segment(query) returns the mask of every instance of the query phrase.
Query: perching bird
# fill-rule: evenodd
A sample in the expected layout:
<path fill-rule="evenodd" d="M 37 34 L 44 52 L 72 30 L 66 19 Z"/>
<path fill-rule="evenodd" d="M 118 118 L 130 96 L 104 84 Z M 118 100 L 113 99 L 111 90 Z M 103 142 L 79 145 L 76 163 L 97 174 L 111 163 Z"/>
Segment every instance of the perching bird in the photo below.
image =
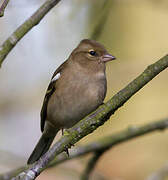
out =
<path fill-rule="evenodd" d="M 41 127 L 42 135 L 39 141 L 31 155 L 28 160 L 28 164 L 31 164 L 38 160 L 43 154 L 47 152 L 57 133 L 60 129 L 69 128 L 76 124 L 79 121 L 97 108 L 102 104 L 106 94 L 107 84 L 106 79 L 105 68 L 106 70 L 105 63 L 116 58 L 108 53 L 104 46 L 93 40 L 83 39 L 79 44 L 73 51 L 67 60 L 55 71 L 53 75 L 45 96 L 41 112 Z"/>

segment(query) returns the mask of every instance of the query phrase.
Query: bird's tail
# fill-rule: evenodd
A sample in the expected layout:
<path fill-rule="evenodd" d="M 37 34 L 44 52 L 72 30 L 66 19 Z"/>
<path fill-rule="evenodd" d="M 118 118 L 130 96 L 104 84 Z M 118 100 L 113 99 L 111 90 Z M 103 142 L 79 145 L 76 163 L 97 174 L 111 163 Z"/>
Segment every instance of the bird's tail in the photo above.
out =
<path fill-rule="evenodd" d="M 57 133 L 48 134 L 44 132 L 43 133 L 35 148 L 29 158 L 27 162 L 27 164 L 31 164 L 38 160 L 39 160 L 40 157 L 47 152 L 55 137 Z"/>

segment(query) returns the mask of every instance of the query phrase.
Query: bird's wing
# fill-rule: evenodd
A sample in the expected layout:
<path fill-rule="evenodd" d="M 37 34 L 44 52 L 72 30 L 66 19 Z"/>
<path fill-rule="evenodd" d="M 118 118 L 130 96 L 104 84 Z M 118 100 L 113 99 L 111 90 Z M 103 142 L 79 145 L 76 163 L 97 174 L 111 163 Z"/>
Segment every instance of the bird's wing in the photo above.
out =
<path fill-rule="evenodd" d="M 64 69 L 67 63 L 67 61 L 65 61 L 54 73 L 51 80 L 49 85 L 47 89 L 47 91 L 45 95 L 41 111 L 41 131 L 43 132 L 45 124 L 45 121 L 47 117 L 47 108 L 50 97 L 51 97 L 55 90 L 56 84 L 57 79 L 59 78 L 61 73 L 62 73 L 63 69 L 64 66 Z"/>

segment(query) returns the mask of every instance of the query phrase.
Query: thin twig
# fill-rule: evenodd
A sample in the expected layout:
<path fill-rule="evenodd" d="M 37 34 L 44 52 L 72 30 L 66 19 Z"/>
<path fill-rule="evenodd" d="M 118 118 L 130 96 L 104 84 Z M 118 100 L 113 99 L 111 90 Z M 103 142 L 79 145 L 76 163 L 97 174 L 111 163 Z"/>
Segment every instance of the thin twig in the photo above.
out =
<path fill-rule="evenodd" d="M 92 32 L 91 33 L 90 37 L 92 38 L 90 39 L 98 40 L 96 39 L 100 38 L 101 35 L 103 31 L 109 15 L 111 11 L 111 1 L 107 0 L 104 2 L 104 4 L 101 10 L 100 17 L 98 21 L 96 21 L 96 23 L 95 27 L 94 27 Z"/>
<path fill-rule="evenodd" d="M 96 165 L 96 164 L 100 158 L 101 156 L 104 152 L 105 151 L 99 151 L 101 152 L 97 151 L 96 151 L 93 156 L 89 161 L 86 167 L 86 168 L 81 176 L 81 180 L 89 180 L 89 178 L 92 172 Z"/>
<path fill-rule="evenodd" d="M 4 16 L 4 13 L 5 9 L 7 6 L 9 2 L 9 0 L 4 0 L 0 8 L 0 17 Z"/>
<path fill-rule="evenodd" d="M 68 147 L 70 148 L 73 145 L 85 136 L 91 133 L 100 126 L 104 124 L 115 111 L 119 108 L 138 91 L 146 84 L 162 71 L 168 67 L 168 57 L 167 55 L 165 56 L 155 63 L 147 67 L 141 75 L 140 75 L 123 89 L 120 91 L 114 96 L 106 103 L 105 104 L 100 106 L 99 108 L 83 119 L 78 123 L 74 126 L 66 131 L 65 130 L 64 136 L 61 137 L 49 151 L 45 154 L 36 162 L 32 165 L 24 172 L 20 174 L 15 178 L 12 179 L 15 180 L 21 179 L 26 180 L 31 180 L 36 178 L 47 166 L 54 158 L 54 157 L 62 152 Z M 166 127 L 161 127 L 164 128 Z"/>
<path fill-rule="evenodd" d="M 149 176 L 146 180 L 165 180 L 168 176 L 168 164 L 165 165 L 165 166 L 153 173 L 151 173 L 153 174 Z"/>
<path fill-rule="evenodd" d="M 19 27 L 16 30 L 0 47 L 0 66 L 1 66 L 4 60 L 9 53 L 15 46 L 22 37 L 31 30 L 34 26 L 38 24 L 42 19 L 54 6 L 58 4 L 61 0 L 47 0 L 33 15 L 29 18 Z"/>

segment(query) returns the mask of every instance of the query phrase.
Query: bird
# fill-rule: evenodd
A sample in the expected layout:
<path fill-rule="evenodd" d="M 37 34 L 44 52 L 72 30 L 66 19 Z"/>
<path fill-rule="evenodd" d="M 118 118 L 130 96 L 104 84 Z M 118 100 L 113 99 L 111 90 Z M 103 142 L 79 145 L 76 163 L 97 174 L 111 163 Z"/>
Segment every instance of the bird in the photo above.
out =
<path fill-rule="evenodd" d="M 88 39 L 83 39 L 73 51 L 65 62 L 57 68 L 52 77 L 45 95 L 41 111 L 41 127 L 42 135 L 40 139 L 32 153 L 28 159 L 27 164 L 32 164 L 36 161 L 40 159 L 41 156 L 47 152 L 51 145 L 58 131 L 61 130 L 70 128 L 86 116 L 103 104 L 104 99 L 106 95 L 107 88 L 106 71 L 106 63 L 112 60 L 116 59 L 113 55 L 109 54 L 103 45 L 98 42 L 94 40 Z"/>

